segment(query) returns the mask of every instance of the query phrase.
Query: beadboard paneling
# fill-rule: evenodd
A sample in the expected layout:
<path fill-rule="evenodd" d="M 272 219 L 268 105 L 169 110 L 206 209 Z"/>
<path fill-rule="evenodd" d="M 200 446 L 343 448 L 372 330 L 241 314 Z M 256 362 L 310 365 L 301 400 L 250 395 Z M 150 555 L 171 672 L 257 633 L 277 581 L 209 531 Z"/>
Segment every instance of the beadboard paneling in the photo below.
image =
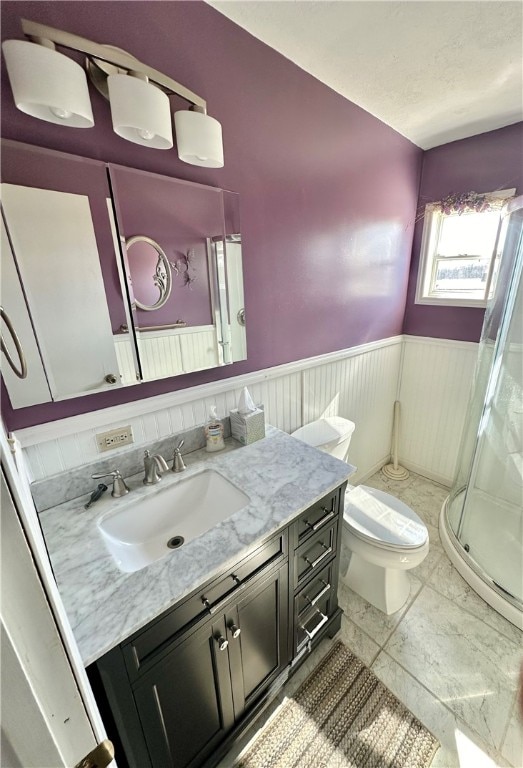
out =
<path fill-rule="evenodd" d="M 478 345 L 474 343 L 432 339 L 406 336 L 399 397 L 401 403 L 400 460 L 406 467 L 448 485 L 453 482 L 477 355 Z"/>
<path fill-rule="evenodd" d="M 383 465 L 390 454 L 393 412 L 393 405 L 396 398 L 401 359 L 402 346 L 397 344 L 308 370 L 303 372 L 303 386 L 304 424 L 324 416 L 341 416 L 351 420 L 357 425 L 349 449 L 349 461 L 358 468 L 351 481 L 356 483 L 368 475 L 373 469 Z"/>
<path fill-rule="evenodd" d="M 402 344 L 401 336 L 378 344 L 366 345 L 358 355 L 358 350 L 347 350 L 345 359 L 338 352 L 332 356 L 335 362 L 328 362 L 330 356 L 322 356 L 320 364 L 309 370 L 312 361 L 302 361 L 303 370 L 296 370 L 297 364 L 282 367 L 282 376 L 275 375 L 278 369 L 273 369 L 269 375 L 260 372 L 258 381 L 249 381 L 248 386 L 255 402 L 264 404 L 267 422 L 290 433 L 307 421 L 324 411 L 328 415 L 344 415 L 361 425 L 355 440 L 360 474 L 367 474 L 386 459 L 389 450 L 392 406 L 395 398 Z M 215 405 L 219 415 L 226 415 L 237 404 L 244 382 L 241 376 L 230 380 L 230 389 L 224 389 L 221 381 L 219 391 L 193 400 L 128 417 L 111 421 L 111 409 L 107 409 L 107 422 L 101 427 L 84 428 L 72 433 L 65 429 L 63 434 L 47 440 L 37 440 L 38 428 L 31 429 L 31 439 L 20 435 L 32 480 L 39 480 L 100 458 L 95 437 L 97 433 L 127 424 L 132 426 L 135 445 L 147 445 L 163 437 L 206 423 L 211 405 Z M 117 467 L 119 454 L 127 449 L 123 448 L 110 452 Z M 364 430 L 361 426 L 364 420 L 369 420 Z"/>
<path fill-rule="evenodd" d="M 289 433 L 306 423 L 322 416 L 337 415 L 351 419 L 356 425 L 349 453 L 350 461 L 359 468 L 352 480 L 360 482 L 389 460 L 391 439 L 393 404 L 399 393 L 401 405 L 400 461 L 412 470 L 448 485 L 453 481 L 477 352 L 477 344 L 415 337 L 397 337 L 376 344 L 323 356 L 318 360 L 302 361 L 244 377 L 235 377 L 198 390 L 190 400 L 191 390 L 184 393 L 185 401 L 170 405 L 163 399 L 154 411 L 147 400 L 133 406 L 133 414 L 121 415 L 119 409 L 107 409 L 107 422 L 100 426 L 99 413 L 96 419 L 97 426 L 86 428 L 85 422 L 73 433 L 66 424 L 62 433 L 47 439 L 38 438 L 39 428 L 33 428 L 20 436 L 32 480 L 41 479 L 101 458 L 95 440 L 96 433 L 131 423 L 135 445 L 147 445 L 168 435 L 174 435 L 205 423 L 211 406 L 215 404 L 219 415 L 225 415 L 236 406 L 242 387 L 247 384 L 255 402 L 264 404 L 267 422 Z M 116 465 L 122 448 L 112 452 Z M 49 425 L 42 425 L 42 430 L 48 430 Z"/>

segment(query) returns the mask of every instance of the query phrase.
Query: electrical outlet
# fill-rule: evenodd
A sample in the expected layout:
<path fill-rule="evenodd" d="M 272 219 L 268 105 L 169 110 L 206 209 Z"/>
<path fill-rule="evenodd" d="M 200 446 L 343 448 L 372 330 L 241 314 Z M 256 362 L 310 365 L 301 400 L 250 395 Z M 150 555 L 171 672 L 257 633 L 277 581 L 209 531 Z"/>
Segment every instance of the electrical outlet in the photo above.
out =
<path fill-rule="evenodd" d="M 131 425 L 118 428 L 102 433 L 96 434 L 96 439 L 99 452 L 109 451 L 134 442 Z"/>

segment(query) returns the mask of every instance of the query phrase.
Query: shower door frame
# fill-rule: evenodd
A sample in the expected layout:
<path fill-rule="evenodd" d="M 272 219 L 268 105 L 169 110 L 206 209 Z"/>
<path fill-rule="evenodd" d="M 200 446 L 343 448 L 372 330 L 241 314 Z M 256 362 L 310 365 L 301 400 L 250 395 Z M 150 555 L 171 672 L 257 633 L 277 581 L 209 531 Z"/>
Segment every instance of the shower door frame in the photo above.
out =
<path fill-rule="evenodd" d="M 523 273 L 523 230 L 517 242 L 514 268 L 508 288 L 499 329 L 496 337 L 483 405 L 479 422 L 476 432 L 476 437 L 466 484 L 448 496 L 443 505 L 440 520 L 440 529 L 443 545 L 446 538 L 456 556 L 483 582 L 486 587 L 515 609 L 518 617 L 511 611 L 503 612 L 500 606 L 493 606 L 508 619 L 523 629 L 523 602 L 499 585 L 467 551 L 459 537 L 462 531 L 466 506 L 472 478 L 476 478 L 480 455 L 479 449 L 498 384 L 501 372 L 500 360 L 502 359 L 519 286 Z M 450 520 L 450 506 L 464 490 L 465 494 L 455 532 Z M 507 206 L 506 217 L 523 207 L 523 196 L 517 196 Z M 450 551 L 444 546 L 447 553 L 464 578 L 466 578 Z M 473 587 L 486 601 L 491 602 L 478 584 L 478 588 Z"/>

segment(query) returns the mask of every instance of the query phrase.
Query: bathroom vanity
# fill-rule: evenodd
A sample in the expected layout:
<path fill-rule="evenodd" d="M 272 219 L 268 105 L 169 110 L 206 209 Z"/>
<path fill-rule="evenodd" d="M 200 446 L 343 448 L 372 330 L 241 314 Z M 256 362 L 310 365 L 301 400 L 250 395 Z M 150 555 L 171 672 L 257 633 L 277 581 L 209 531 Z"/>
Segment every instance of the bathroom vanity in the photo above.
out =
<path fill-rule="evenodd" d="M 353 468 L 270 427 L 266 438 L 252 445 L 213 456 L 199 451 L 186 455 L 188 478 L 212 467 L 249 497 L 246 507 L 188 543 L 136 572 L 123 574 L 95 531 L 97 521 L 122 500 L 103 498 L 97 510 L 80 511 L 86 498 L 72 500 L 42 513 L 42 522 L 57 580 L 110 738 L 115 740 L 119 768 L 127 764 L 133 768 L 193 767 L 215 763 L 325 634 L 333 636 L 340 628 L 341 610 L 336 602 L 343 501 L 347 477 Z M 181 479 L 170 472 L 157 487 L 144 488 L 140 477 L 128 479 L 132 495 L 164 493 Z"/>

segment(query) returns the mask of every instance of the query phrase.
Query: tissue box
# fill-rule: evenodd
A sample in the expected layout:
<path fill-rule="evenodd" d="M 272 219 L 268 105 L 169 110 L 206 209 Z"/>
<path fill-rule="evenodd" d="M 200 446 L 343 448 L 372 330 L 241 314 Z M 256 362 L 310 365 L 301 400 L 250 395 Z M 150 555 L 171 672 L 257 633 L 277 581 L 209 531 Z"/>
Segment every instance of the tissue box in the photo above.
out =
<path fill-rule="evenodd" d="M 254 412 L 245 416 L 239 413 L 237 408 L 230 411 L 230 420 L 232 437 L 244 445 L 251 444 L 265 437 L 265 419 L 263 407 L 262 405 Z"/>

